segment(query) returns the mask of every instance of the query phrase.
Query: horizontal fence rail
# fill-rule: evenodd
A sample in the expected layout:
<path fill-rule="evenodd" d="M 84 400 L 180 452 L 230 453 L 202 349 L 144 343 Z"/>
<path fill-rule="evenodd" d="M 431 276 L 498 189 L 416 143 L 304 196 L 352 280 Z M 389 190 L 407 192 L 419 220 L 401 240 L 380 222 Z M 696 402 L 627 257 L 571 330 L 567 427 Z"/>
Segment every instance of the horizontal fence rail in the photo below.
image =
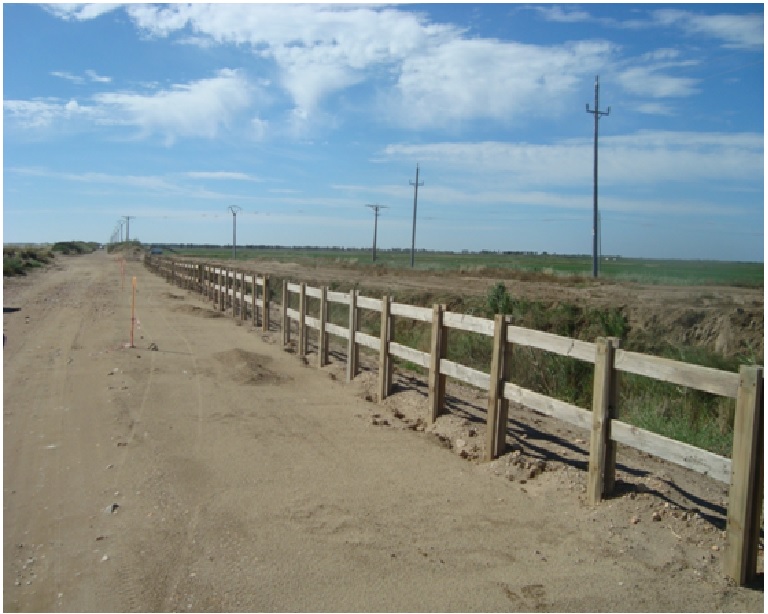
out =
<path fill-rule="evenodd" d="M 441 304 L 428 308 L 392 302 L 390 297 L 377 298 L 361 296 L 356 289 L 346 293 L 285 281 L 282 286 L 281 325 L 284 344 L 290 343 L 292 323 L 298 327 L 298 354 L 303 357 L 308 353 L 309 329 L 318 332 L 318 367 L 328 364 L 329 334 L 342 339 L 347 345 L 347 381 L 351 381 L 359 372 L 359 346 L 364 346 L 379 354 L 379 402 L 391 394 L 394 357 L 402 359 L 429 371 L 429 410 L 431 422 L 444 413 L 446 377 L 450 377 L 488 392 L 486 461 L 504 454 L 510 401 L 578 427 L 590 431 L 588 498 L 595 505 L 612 492 L 615 480 L 616 444 L 623 444 L 709 476 L 730 486 L 727 519 L 727 549 L 723 571 L 742 585 L 755 578 L 763 493 L 763 366 L 743 366 L 738 374 L 623 350 L 618 339 L 602 338 L 588 342 L 512 325 L 505 316 L 496 316 L 494 320 L 447 311 Z M 618 377 L 621 371 L 737 400 L 732 454 L 730 459 L 622 422 L 618 418 Z M 246 319 L 249 306 L 255 327 L 260 309 L 265 332 L 269 325 L 269 278 L 222 266 L 181 261 L 147 255 L 144 261 L 147 267 L 176 285 L 201 293 L 221 312 L 231 308 L 233 317 Z M 513 346 L 533 348 L 594 364 L 593 398 L 591 411 L 522 387 L 513 382 L 510 353 Z M 494 342 L 489 374 L 446 359 L 448 330 L 458 330 L 490 337 Z M 425 352 L 394 341 L 394 320 L 397 316 L 431 325 L 430 352 Z M 380 333 L 377 337 L 359 330 L 363 310 L 381 313 Z M 329 321 L 329 304 L 346 306 L 346 326 Z"/>

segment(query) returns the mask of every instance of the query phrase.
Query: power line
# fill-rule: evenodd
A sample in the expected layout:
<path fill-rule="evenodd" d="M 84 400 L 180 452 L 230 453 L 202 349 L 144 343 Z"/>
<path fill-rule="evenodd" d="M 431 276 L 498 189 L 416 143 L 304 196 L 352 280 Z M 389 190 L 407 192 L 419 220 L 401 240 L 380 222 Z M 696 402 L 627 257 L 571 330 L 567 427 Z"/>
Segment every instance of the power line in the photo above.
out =
<path fill-rule="evenodd" d="M 129 230 L 130 226 L 130 219 L 135 219 L 135 216 L 122 216 L 125 220 L 126 226 L 126 242 L 130 241 L 130 234 Z"/>
<path fill-rule="evenodd" d="M 419 184 L 419 165 L 417 162 L 416 173 L 416 182 L 409 181 L 410 185 L 414 186 L 414 196 L 413 217 L 412 236 L 411 259 L 411 268 L 414 268 L 415 242 L 417 209 L 418 187 L 425 184 L 423 181 Z"/>
<path fill-rule="evenodd" d="M 233 214 L 233 260 L 236 260 L 236 217 L 238 212 L 242 211 L 241 207 L 234 205 L 228 207 L 229 211 Z"/>
<path fill-rule="evenodd" d="M 594 115 L 594 159 L 593 182 L 593 277 L 598 277 L 598 123 L 601 116 L 606 116 L 610 114 L 610 105 L 606 111 L 599 111 L 599 76 L 595 76 L 595 106 L 594 110 L 590 110 L 588 102 L 586 105 L 586 112 Z"/>
<path fill-rule="evenodd" d="M 376 254 L 377 232 L 377 223 L 380 209 L 389 208 L 385 205 L 373 204 L 364 205 L 374 210 L 375 216 L 374 233 L 373 238 L 372 261 L 375 262 L 376 260 Z"/>

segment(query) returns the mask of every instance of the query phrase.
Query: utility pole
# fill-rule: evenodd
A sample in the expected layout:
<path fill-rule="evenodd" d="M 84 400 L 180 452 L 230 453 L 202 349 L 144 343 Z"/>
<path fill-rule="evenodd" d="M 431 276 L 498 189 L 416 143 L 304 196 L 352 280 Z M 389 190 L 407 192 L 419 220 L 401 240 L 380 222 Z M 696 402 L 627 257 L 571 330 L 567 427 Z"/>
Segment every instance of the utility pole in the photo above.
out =
<path fill-rule="evenodd" d="M 588 102 L 586 105 L 586 112 L 594 114 L 594 161 L 593 194 L 593 277 L 598 278 L 598 123 L 601 116 L 606 116 L 610 114 L 610 105 L 606 111 L 599 111 L 599 76 L 595 76 L 595 106 L 594 110 L 590 110 Z"/>
<path fill-rule="evenodd" d="M 414 182 L 409 181 L 409 184 L 414 186 L 414 195 L 413 218 L 412 237 L 411 260 L 411 268 L 414 268 L 415 242 L 417 208 L 418 188 L 420 185 L 424 185 L 424 182 L 419 183 L 419 166 L 417 162 L 416 173 L 416 181 Z"/>
<path fill-rule="evenodd" d="M 375 219 L 373 240 L 372 261 L 375 262 L 376 260 L 376 254 L 377 232 L 377 222 L 379 214 L 379 209 L 387 208 L 389 207 L 376 204 L 368 204 L 364 206 L 374 209 Z"/>
<path fill-rule="evenodd" d="M 233 205 L 228 207 L 229 211 L 233 213 L 233 260 L 237 259 L 236 258 L 236 217 L 237 213 L 243 210 L 238 206 Z"/>
<path fill-rule="evenodd" d="M 129 229 L 130 219 L 135 219 L 135 216 L 123 216 L 125 220 L 126 226 L 126 242 L 130 242 L 130 234 Z"/>
<path fill-rule="evenodd" d="M 122 231 L 124 222 L 123 220 L 119 220 L 118 222 L 119 226 L 119 233 L 120 241 L 122 244 L 123 240 L 123 235 Z"/>

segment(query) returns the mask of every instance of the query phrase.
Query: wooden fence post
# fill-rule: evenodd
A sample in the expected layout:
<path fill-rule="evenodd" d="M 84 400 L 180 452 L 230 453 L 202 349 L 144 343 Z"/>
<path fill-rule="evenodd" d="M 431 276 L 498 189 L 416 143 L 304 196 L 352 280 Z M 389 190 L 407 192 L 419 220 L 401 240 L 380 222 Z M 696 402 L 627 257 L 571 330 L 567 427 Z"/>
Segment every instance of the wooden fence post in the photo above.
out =
<path fill-rule="evenodd" d="M 231 272 L 231 299 L 232 319 L 236 318 L 238 302 L 236 297 L 237 293 L 237 288 L 238 272 L 235 268 Z"/>
<path fill-rule="evenodd" d="M 326 325 L 328 313 L 327 300 L 327 286 L 323 286 L 321 290 L 319 322 L 318 357 L 318 367 L 321 368 L 328 363 L 328 335 L 326 331 Z"/>
<path fill-rule="evenodd" d="M 589 503 L 594 506 L 613 490 L 615 482 L 616 456 L 616 442 L 610 439 L 610 421 L 618 416 L 618 382 L 617 373 L 614 367 L 614 356 L 620 340 L 613 338 L 597 338 L 596 347 L 593 393 L 592 420 L 587 494 Z"/>
<path fill-rule="evenodd" d="M 282 319 L 283 344 L 287 346 L 290 342 L 290 320 L 287 313 L 289 296 L 287 279 L 283 279 L 282 298 L 282 306 L 281 304 Z"/>
<path fill-rule="evenodd" d="M 764 454 L 764 380 L 763 367 L 745 365 L 740 368 L 740 379 L 736 402 L 730 486 L 726 528 L 726 549 L 723 562 L 725 574 L 743 586 L 755 579 L 757 572 L 757 561 L 760 531 L 760 519 L 763 500 Z"/>
<path fill-rule="evenodd" d="M 221 267 L 220 272 L 219 299 L 219 308 L 221 312 L 224 312 L 226 307 L 227 275 L 227 270 L 223 267 Z"/>
<path fill-rule="evenodd" d="M 258 287 L 257 280 L 257 275 L 255 271 L 252 271 L 252 281 L 251 285 L 252 299 L 252 326 L 255 327 L 257 326 L 257 291 Z"/>
<path fill-rule="evenodd" d="M 486 441 L 485 460 L 490 461 L 503 454 L 506 448 L 506 439 L 508 416 L 508 403 L 504 397 L 505 376 L 510 372 L 508 366 L 509 358 L 507 351 L 507 318 L 501 314 L 496 314 L 494 320 L 494 332 L 490 375 L 489 394 L 487 414 Z"/>
<path fill-rule="evenodd" d="M 357 327 L 357 292 L 353 287 L 349 294 L 349 333 L 347 359 L 347 382 L 351 382 L 357 373 L 358 363 L 358 350 L 355 338 L 355 334 Z"/>
<path fill-rule="evenodd" d="M 443 356 L 445 352 L 444 343 L 445 337 L 443 323 L 443 319 L 444 305 L 433 305 L 431 335 L 430 367 L 429 374 L 428 387 L 430 414 L 429 418 L 430 423 L 434 423 L 438 416 L 443 412 L 445 381 L 445 376 L 440 374 L 440 360 Z"/>
<path fill-rule="evenodd" d="M 245 272 L 240 268 L 240 321 L 243 322 L 245 321 L 245 317 L 248 313 L 248 305 L 245 301 L 246 290 L 245 283 Z"/>
<path fill-rule="evenodd" d="M 220 310 L 220 306 L 221 298 L 220 300 L 221 286 L 221 267 L 218 267 L 218 272 L 214 272 L 215 287 L 213 293 L 213 301 L 215 306 Z"/>
<path fill-rule="evenodd" d="M 306 282 L 300 282 L 299 305 L 299 319 L 298 326 L 299 330 L 298 355 L 302 357 L 306 356 L 308 343 L 308 333 L 306 325 L 306 312 L 307 308 L 306 289 Z"/>
<path fill-rule="evenodd" d="M 262 332 L 268 332 L 270 320 L 270 302 L 269 279 L 269 275 L 265 274 L 264 273 L 263 278 L 262 307 Z"/>
<path fill-rule="evenodd" d="M 380 330 L 379 374 L 378 382 L 379 386 L 378 400 L 381 402 L 389 395 L 391 388 L 391 357 L 389 353 L 389 346 L 392 336 L 390 310 L 391 312 L 391 298 L 386 295 L 382 297 L 382 304 Z"/>

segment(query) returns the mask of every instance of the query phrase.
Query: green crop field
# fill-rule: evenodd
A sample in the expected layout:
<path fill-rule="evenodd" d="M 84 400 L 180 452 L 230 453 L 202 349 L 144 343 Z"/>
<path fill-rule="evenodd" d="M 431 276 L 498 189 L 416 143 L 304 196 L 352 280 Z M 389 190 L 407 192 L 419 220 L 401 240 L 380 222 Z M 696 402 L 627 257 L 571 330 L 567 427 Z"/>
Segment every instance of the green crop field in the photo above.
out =
<path fill-rule="evenodd" d="M 737 262 L 694 260 L 664 260 L 612 257 L 602 257 L 599 263 L 599 276 L 610 280 L 672 285 L 730 285 L 746 287 L 764 287 L 764 264 L 759 262 Z M 415 254 L 415 268 L 419 270 L 451 271 L 492 276 L 500 270 L 513 275 L 514 271 L 555 277 L 591 278 L 592 274 L 592 257 L 585 255 L 572 256 L 548 254 L 506 254 L 493 252 L 467 253 L 420 251 Z M 372 260 L 371 250 L 334 249 L 330 248 L 280 248 L 238 247 L 237 260 L 273 260 L 283 262 L 299 262 L 305 265 L 322 266 L 329 263 L 352 266 L 402 269 L 410 267 L 410 252 L 406 250 L 378 250 L 376 264 Z M 220 260 L 232 258 L 232 249 L 225 247 L 181 247 L 173 250 L 175 254 Z"/>

